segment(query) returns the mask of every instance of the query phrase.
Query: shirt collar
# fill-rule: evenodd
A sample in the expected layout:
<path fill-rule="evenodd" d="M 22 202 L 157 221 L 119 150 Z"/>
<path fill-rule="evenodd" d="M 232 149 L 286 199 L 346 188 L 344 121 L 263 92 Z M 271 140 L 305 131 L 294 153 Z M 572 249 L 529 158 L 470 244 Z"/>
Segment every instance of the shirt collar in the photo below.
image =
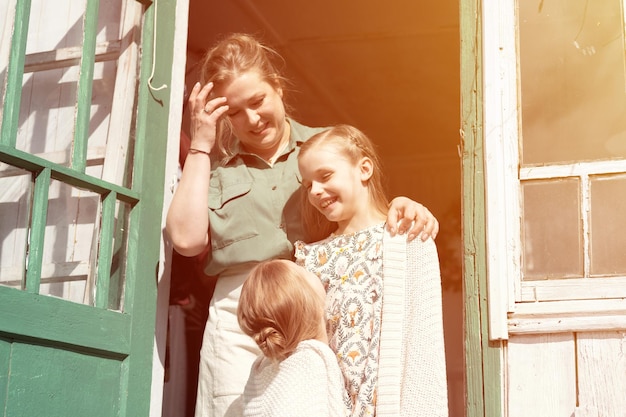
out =
<path fill-rule="evenodd" d="M 282 155 L 292 152 L 298 144 L 305 142 L 307 138 L 304 130 L 304 126 L 293 120 L 287 117 L 287 121 L 291 127 L 289 143 L 287 147 L 283 150 Z M 246 151 L 242 149 L 238 140 L 234 147 L 235 151 L 232 156 L 227 159 L 225 164 L 228 165 L 232 163 L 234 159 L 244 156 L 255 156 L 257 155 Z"/>

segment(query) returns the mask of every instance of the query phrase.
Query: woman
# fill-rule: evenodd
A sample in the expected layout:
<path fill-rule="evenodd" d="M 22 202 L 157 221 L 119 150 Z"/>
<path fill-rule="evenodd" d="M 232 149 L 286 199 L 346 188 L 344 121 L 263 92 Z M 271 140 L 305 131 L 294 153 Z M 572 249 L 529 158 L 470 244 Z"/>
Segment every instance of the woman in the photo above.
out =
<path fill-rule="evenodd" d="M 270 259 L 292 259 L 295 240 L 311 241 L 313 237 L 306 234 L 300 220 L 301 200 L 297 157 L 301 144 L 323 129 L 303 126 L 287 116 L 284 101 L 284 80 L 279 71 L 280 56 L 249 35 L 233 34 L 220 41 L 204 58 L 202 70 L 202 85 L 198 82 L 190 92 L 189 107 L 191 115 L 191 144 L 182 175 L 167 215 L 166 228 L 176 251 L 185 256 L 195 256 L 208 249 L 205 270 L 206 275 L 218 276 L 203 339 L 200 361 L 196 416 L 223 416 L 231 413 L 240 414 L 240 405 L 233 401 L 241 395 L 252 363 L 260 352 L 252 340 L 242 332 L 237 323 L 236 312 L 242 283 L 255 264 Z M 402 197 L 392 201 L 387 222 L 393 231 L 402 234 L 408 231 L 408 238 L 436 236 L 439 224 L 424 206 Z"/>

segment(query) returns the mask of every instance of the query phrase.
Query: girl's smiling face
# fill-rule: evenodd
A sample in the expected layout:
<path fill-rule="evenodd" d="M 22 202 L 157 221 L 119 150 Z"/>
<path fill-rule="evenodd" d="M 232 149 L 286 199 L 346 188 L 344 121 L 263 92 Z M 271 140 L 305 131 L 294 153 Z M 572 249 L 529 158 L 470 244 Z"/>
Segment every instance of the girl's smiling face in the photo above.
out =
<path fill-rule="evenodd" d="M 317 144 L 299 156 L 298 163 L 303 186 L 308 194 L 308 201 L 329 220 L 338 223 L 340 229 L 344 229 L 347 224 L 359 217 L 359 213 L 365 211 L 369 204 L 369 196 L 367 186 L 367 181 L 371 175 L 369 159 L 363 158 L 355 163 L 335 145 L 331 144 Z"/>

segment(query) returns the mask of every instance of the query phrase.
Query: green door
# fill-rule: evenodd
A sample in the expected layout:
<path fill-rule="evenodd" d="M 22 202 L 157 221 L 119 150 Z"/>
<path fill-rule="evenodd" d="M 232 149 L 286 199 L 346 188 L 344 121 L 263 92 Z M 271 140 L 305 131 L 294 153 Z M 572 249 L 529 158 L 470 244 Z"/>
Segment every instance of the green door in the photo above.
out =
<path fill-rule="evenodd" d="M 158 18 L 159 49 L 153 46 L 156 6 L 149 1 L 99 0 L 9 0 L 0 5 L 4 27 L 0 27 L 0 302 L 0 417 L 148 416 L 149 410 L 162 206 L 169 95 L 167 85 L 171 72 L 171 23 Z M 158 16 L 171 15 L 174 1 L 162 0 Z"/>

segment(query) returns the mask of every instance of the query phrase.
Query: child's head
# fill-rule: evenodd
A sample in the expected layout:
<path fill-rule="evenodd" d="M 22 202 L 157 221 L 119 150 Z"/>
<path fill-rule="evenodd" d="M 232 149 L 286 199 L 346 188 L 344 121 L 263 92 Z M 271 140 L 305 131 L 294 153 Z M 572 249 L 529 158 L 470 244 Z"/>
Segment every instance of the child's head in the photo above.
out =
<path fill-rule="evenodd" d="M 372 207 L 380 213 L 387 214 L 388 202 L 384 192 L 380 159 L 371 140 L 362 132 L 354 127 L 346 125 L 338 125 L 313 136 L 301 146 L 298 161 L 303 185 L 306 190 L 305 197 L 311 204 L 303 203 L 303 216 L 305 227 L 309 230 L 319 224 L 319 211 L 332 221 L 342 221 L 332 217 L 337 214 L 328 203 L 333 203 L 333 197 L 339 198 L 344 208 L 351 204 L 361 204 L 360 207 Z M 367 195 L 363 197 L 361 190 L 365 190 Z M 367 201 L 358 201 L 359 197 Z"/>
<path fill-rule="evenodd" d="M 326 333 L 324 312 L 325 302 L 325 291 L 318 277 L 292 262 L 284 260 L 269 260 L 261 263 L 254 267 L 243 285 L 237 311 L 239 324 L 244 333 L 253 338 L 266 357 L 278 360 L 284 359 L 292 354 L 300 341 L 311 339 L 326 341 Z"/>

